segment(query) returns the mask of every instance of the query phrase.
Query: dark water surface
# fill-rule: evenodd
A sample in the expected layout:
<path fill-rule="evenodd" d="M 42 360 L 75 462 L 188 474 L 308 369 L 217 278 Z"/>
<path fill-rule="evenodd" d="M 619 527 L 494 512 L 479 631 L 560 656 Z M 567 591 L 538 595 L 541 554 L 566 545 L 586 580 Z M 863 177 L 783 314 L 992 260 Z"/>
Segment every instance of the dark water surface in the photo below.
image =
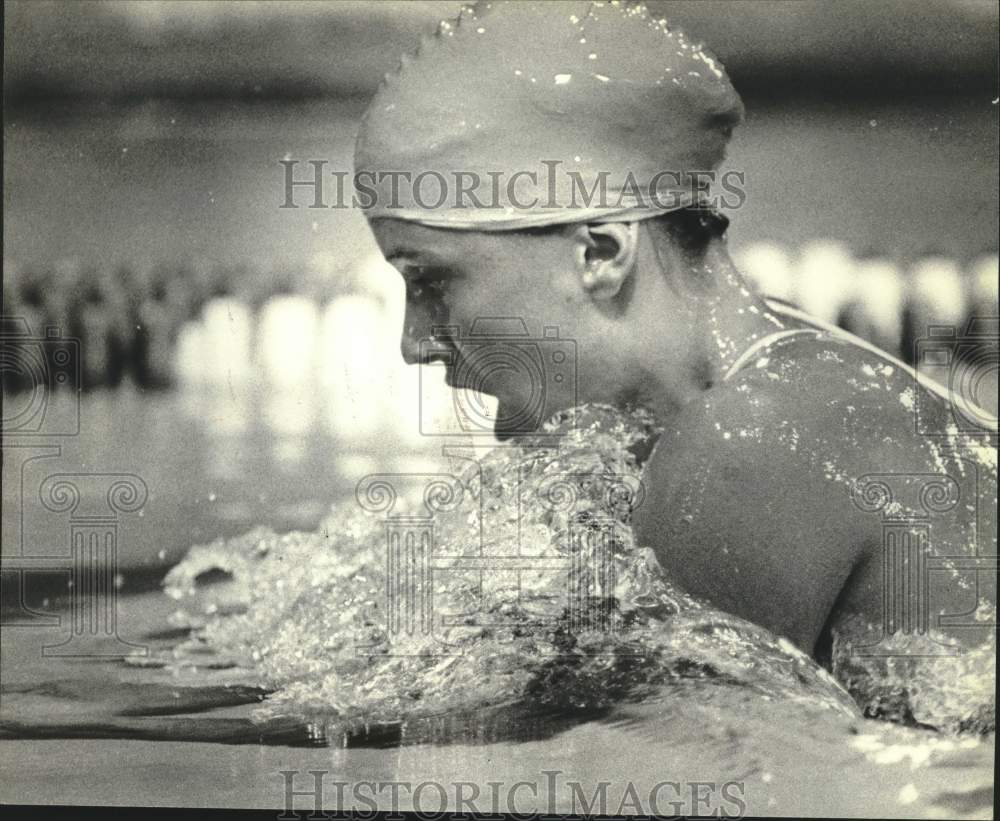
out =
<path fill-rule="evenodd" d="M 439 782 L 453 795 L 455 781 L 474 781 L 489 796 L 487 782 L 503 782 L 502 803 L 510 786 L 522 780 L 536 784 L 537 798 L 526 788 L 516 795 L 516 809 L 573 810 L 572 780 L 583 785 L 588 799 L 601 782 L 608 782 L 609 811 L 616 811 L 629 781 L 645 803 L 657 782 L 740 782 L 748 811 L 755 814 L 990 818 L 992 803 L 993 740 L 951 739 L 871 721 L 849 719 L 795 705 L 770 703 L 737 691 L 707 687 L 585 716 L 540 716 L 513 709 L 427 721 L 401 734 L 388 727 L 346 739 L 316 739 L 305 726 L 279 721 L 256 723 L 249 714 L 263 693 L 243 685 L 231 670 L 200 670 L 179 674 L 107 660 L 44 658 L 39 649 L 47 630 L 5 627 L 3 638 L 3 696 L 0 719 L 3 802 L 18 802 L 260 807 L 283 807 L 286 769 L 300 772 L 293 780 L 295 790 L 312 788 L 308 770 L 328 771 L 327 806 L 335 806 L 334 781 Z M 174 641 L 161 633 L 171 605 L 156 593 L 121 599 L 121 621 L 151 650 Z M 295 798 L 295 806 L 311 810 L 311 796 Z M 391 808 L 390 794 L 383 794 L 379 805 Z M 425 797 L 423 807 L 434 807 L 436 799 Z"/>
<path fill-rule="evenodd" d="M 131 387 L 83 394 L 78 401 L 69 391 L 49 395 L 41 434 L 7 439 L 3 467 L 3 557 L 56 557 L 69 555 L 70 513 L 50 510 L 40 499 L 45 479 L 54 474 L 71 474 L 87 502 L 101 499 L 111 475 L 130 475 L 145 485 L 147 499 L 140 510 L 120 514 L 117 524 L 119 570 L 124 591 L 157 588 L 165 572 L 194 544 L 241 533 L 261 523 L 280 531 L 314 528 L 333 502 L 352 495 L 359 479 L 376 469 L 415 470 L 427 459 L 427 452 L 395 448 L 378 430 L 350 441 L 335 436 L 317 419 L 288 432 L 267 412 L 279 389 L 259 385 L 237 396 L 221 382 L 186 391 L 144 392 Z M 28 589 L 64 592 L 68 570 L 53 588 L 45 577 L 55 574 L 41 564 Z M 299 414 L 322 399 L 315 391 L 292 405 Z M 72 435 L 45 435 L 51 431 Z"/>

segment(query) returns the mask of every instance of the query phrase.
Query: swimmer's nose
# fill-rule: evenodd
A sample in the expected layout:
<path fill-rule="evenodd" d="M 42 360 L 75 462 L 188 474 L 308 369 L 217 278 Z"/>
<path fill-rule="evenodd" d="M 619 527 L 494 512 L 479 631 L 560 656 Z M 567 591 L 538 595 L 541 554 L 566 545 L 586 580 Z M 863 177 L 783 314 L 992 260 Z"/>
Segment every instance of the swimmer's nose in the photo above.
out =
<path fill-rule="evenodd" d="M 404 361 L 407 365 L 422 364 L 427 364 L 435 362 L 440 362 L 451 365 L 454 355 L 452 348 L 446 344 L 432 337 L 427 337 L 416 340 L 404 333 L 401 344 L 401 351 Z"/>
<path fill-rule="evenodd" d="M 422 364 L 428 364 L 432 362 L 442 362 L 450 364 L 453 354 L 453 350 L 443 338 L 433 336 L 434 329 L 429 321 L 422 321 L 416 316 L 420 311 L 415 311 L 408 307 L 406 313 L 400 348 L 403 359 L 407 365 Z"/>

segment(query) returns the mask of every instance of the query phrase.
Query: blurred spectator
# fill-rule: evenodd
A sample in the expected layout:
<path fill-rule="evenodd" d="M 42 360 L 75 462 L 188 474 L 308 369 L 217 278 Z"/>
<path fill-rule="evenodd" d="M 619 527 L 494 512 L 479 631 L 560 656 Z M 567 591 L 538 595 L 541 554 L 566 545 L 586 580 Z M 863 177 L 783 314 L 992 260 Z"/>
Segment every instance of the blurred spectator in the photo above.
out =
<path fill-rule="evenodd" d="M 245 380 L 250 365 L 262 365 L 267 373 L 299 371 L 301 363 L 324 356 L 319 350 L 296 354 L 290 362 L 275 354 L 285 343 L 262 338 L 272 334 L 295 337 L 336 303 L 348 307 L 357 296 L 384 314 L 383 320 L 364 322 L 347 314 L 337 322 L 351 324 L 360 333 L 395 334 L 403 296 L 395 274 L 381 259 L 371 256 L 349 266 L 332 257 L 317 257 L 310 266 L 269 269 L 245 263 L 218 265 L 204 259 L 103 269 L 68 258 L 49 268 L 6 264 L 3 288 L 4 335 L 26 327 L 32 336 L 44 335 L 49 327 L 80 339 L 82 388 L 117 387 L 126 377 L 141 388 L 165 388 L 173 385 L 180 369 L 221 369 L 218 344 L 247 360 L 227 372 Z M 836 323 L 911 363 L 913 347 L 931 325 L 952 325 L 960 336 L 972 317 L 997 317 L 998 260 L 995 252 L 983 254 L 964 268 L 958 261 L 938 253 L 923 255 L 908 271 L 885 254 L 867 253 L 856 259 L 841 243 L 817 240 L 797 254 L 774 242 L 751 245 L 737 256 L 748 279 L 763 295 L 790 301 L 822 319 Z M 192 334 L 186 334 L 185 355 L 200 361 L 179 364 L 177 351 L 183 328 L 201 326 L 203 342 L 191 347 Z M 10 391 L 28 388 L 23 378 L 5 365 L 4 388 Z"/>
<path fill-rule="evenodd" d="M 902 273 L 893 261 L 881 255 L 873 254 L 858 260 L 856 271 L 857 290 L 854 297 L 841 313 L 840 326 L 896 355 L 901 349 L 905 282 Z"/>

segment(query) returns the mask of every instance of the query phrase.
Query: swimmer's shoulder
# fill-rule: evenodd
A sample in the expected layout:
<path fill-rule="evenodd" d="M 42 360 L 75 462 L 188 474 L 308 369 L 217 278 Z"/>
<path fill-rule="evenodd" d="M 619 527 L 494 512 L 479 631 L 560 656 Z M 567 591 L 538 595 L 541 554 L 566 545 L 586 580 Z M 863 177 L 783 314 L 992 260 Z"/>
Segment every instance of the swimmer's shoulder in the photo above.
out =
<path fill-rule="evenodd" d="M 659 528 L 697 488 L 714 500 L 700 511 L 699 516 L 739 521 L 765 510 L 779 520 L 787 508 L 788 517 L 800 517 L 805 509 L 828 504 L 827 475 L 835 465 L 837 475 L 847 473 L 841 467 L 852 449 L 844 442 L 851 415 L 862 416 L 871 409 L 849 394 L 844 364 L 797 342 L 776 351 L 766 351 L 731 378 L 720 382 L 692 401 L 664 425 L 664 431 L 644 467 L 644 481 L 654 505 L 640 516 L 645 526 L 655 519 Z M 869 438 L 866 428 L 857 434 Z"/>
<path fill-rule="evenodd" d="M 775 453 L 804 453 L 797 445 L 812 442 L 827 442 L 836 446 L 862 442 L 869 450 L 891 439 L 907 439 L 915 430 L 916 386 L 910 375 L 873 353 L 844 343 L 838 339 L 801 335 L 762 350 L 731 377 L 717 383 L 683 409 L 667 427 L 666 440 L 681 448 L 686 441 L 701 448 L 714 443 L 735 443 L 753 451 L 756 446 Z"/>
<path fill-rule="evenodd" d="M 829 412 L 822 418 L 824 425 L 842 433 L 845 441 L 870 449 L 869 462 L 877 458 L 888 468 L 911 470 L 951 471 L 947 461 L 952 457 L 981 462 L 995 474 L 996 462 L 996 418 L 975 405 L 974 384 L 965 384 L 959 377 L 955 385 L 931 387 L 912 370 L 888 355 L 868 350 L 846 340 L 836 338 L 815 340 L 811 347 L 806 344 L 797 360 L 798 381 L 807 391 L 822 391 L 821 382 L 829 380 L 825 395 L 829 402 Z M 962 395 L 967 387 L 972 395 Z"/>
<path fill-rule="evenodd" d="M 955 407 L 946 399 L 922 385 L 908 368 L 888 355 L 859 346 L 846 339 L 830 335 L 800 335 L 765 353 L 725 383 L 714 404 L 722 416 L 749 415 L 781 426 L 793 425 L 801 436 L 830 452 L 837 452 L 860 470 L 875 462 L 887 469 L 913 469 L 936 452 L 935 440 L 955 429 Z M 967 437 L 952 437 L 954 447 L 968 445 Z M 740 393 L 748 400 L 745 404 L 738 400 Z"/>
<path fill-rule="evenodd" d="M 802 336 L 763 353 L 726 381 L 722 381 L 691 402 L 668 423 L 644 469 L 649 483 L 668 496 L 682 493 L 686 477 L 712 464 L 716 475 L 727 475 L 729 488 L 751 488 L 781 495 L 790 486 L 830 499 L 829 477 L 840 478 L 845 485 L 868 473 L 931 472 L 940 464 L 940 447 L 921 432 L 917 413 L 921 401 L 939 411 L 908 372 L 873 353 L 836 340 Z M 945 423 L 935 415 L 937 425 Z"/>
<path fill-rule="evenodd" d="M 942 448 L 920 432 L 915 421 L 916 386 L 913 377 L 875 354 L 842 343 L 805 337 L 768 352 L 691 402 L 669 423 L 644 467 L 645 503 L 635 512 L 633 523 L 638 541 L 653 547 L 666 570 L 687 590 L 793 639 L 803 648 L 811 647 L 853 571 L 876 556 L 882 541 L 881 520 L 858 509 L 851 490 L 867 474 L 950 473 L 963 477 Z M 985 492 L 995 498 L 995 481 Z M 963 474 L 971 482 L 972 470 Z"/>
<path fill-rule="evenodd" d="M 825 418 L 844 411 L 831 410 L 827 389 L 794 390 L 784 368 L 782 380 L 770 378 L 767 363 L 758 368 L 751 363 L 752 370 L 713 387 L 688 405 L 666 429 L 646 465 L 643 478 L 646 489 L 645 503 L 635 512 L 633 523 L 638 541 L 653 547 L 666 571 L 688 591 L 792 639 L 810 652 L 835 600 L 873 534 L 857 532 L 850 495 L 845 483 L 837 484 L 835 464 L 841 461 L 839 436 L 820 441 L 820 433 L 831 425 Z M 822 363 L 828 380 L 835 378 L 834 363 Z"/>

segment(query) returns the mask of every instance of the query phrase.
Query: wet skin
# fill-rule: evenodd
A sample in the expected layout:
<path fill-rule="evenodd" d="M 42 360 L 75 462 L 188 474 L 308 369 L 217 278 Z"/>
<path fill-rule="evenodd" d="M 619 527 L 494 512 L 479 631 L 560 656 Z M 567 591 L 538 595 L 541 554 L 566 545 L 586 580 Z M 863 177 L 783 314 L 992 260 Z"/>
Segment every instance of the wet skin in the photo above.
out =
<path fill-rule="evenodd" d="M 813 654 L 834 628 L 858 636 L 881 630 L 885 608 L 884 538 L 900 520 L 928 524 L 931 565 L 926 605 L 903 608 L 914 619 L 927 609 L 928 623 L 970 646 L 986 640 L 992 627 L 975 621 L 977 604 L 996 600 L 996 452 L 979 438 L 947 434 L 954 417 L 948 405 L 876 355 L 839 340 L 805 335 L 786 340 L 754 357 L 729 380 L 722 375 L 753 340 L 802 323 L 774 313 L 747 289 L 720 246 L 699 264 L 661 247 L 651 253 L 649 236 L 640 237 L 637 255 L 618 269 L 614 248 L 590 260 L 566 233 L 521 240 L 379 220 L 371 226 L 382 251 L 407 282 L 407 308 L 401 352 L 408 363 L 449 360 L 449 382 L 456 388 L 470 324 L 478 317 L 518 316 L 536 339 L 547 324 L 575 341 L 580 357 L 575 385 L 549 389 L 548 405 L 533 422 L 540 425 L 552 411 L 586 402 L 648 405 L 666 428 L 644 468 L 646 499 L 633 518 L 637 542 L 653 548 L 669 578 L 716 607 L 763 625 Z M 497 433 L 503 439 L 518 432 L 504 429 L 505 409 L 523 406 L 522 384 L 500 378 L 483 388 L 499 398 Z M 872 508 L 872 499 L 851 494 L 859 480 L 881 474 L 900 507 Z M 956 498 L 946 511 L 928 511 L 919 486 L 942 481 Z M 580 285 L 593 270 L 612 283 L 611 296 Z M 426 341 L 434 325 L 458 325 L 458 336 Z"/>
<path fill-rule="evenodd" d="M 858 640 L 876 638 L 883 623 L 886 592 L 882 538 L 895 527 L 891 509 L 851 494 L 861 477 L 879 474 L 902 509 L 896 511 L 902 518 L 929 524 L 929 553 L 937 557 L 983 557 L 979 571 L 947 558 L 929 575 L 928 623 L 968 646 L 987 640 L 993 626 L 975 623 L 974 612 L 981 601 L 996 604 L 996 512 L 996 450 L 983 446 L 984 437 L 936 436 L 918 432 L 915 417 L 916 393 L 921 393 L 922 430 L 945 432 L 954 418 L 945 402 L 914 384 L 913 378 L 874 355 L 841 341 L 804 336 L 791 339 L 754 358 L 730 380 L 709 391 L 670 423 L 644 470 L 647 499 L 634 518 L 637 541 L 654 546 L 668 575 L 691 593 L 787 637 L 810 653 L 833 627 Z M 920 501 L 919 488 L 943 476 L 958 498 L 949 511 L 935 511 Z M 937 621 L 940 613 L 960 615 Z M 913 617 L 923 608 L 909 607 Z"/>

